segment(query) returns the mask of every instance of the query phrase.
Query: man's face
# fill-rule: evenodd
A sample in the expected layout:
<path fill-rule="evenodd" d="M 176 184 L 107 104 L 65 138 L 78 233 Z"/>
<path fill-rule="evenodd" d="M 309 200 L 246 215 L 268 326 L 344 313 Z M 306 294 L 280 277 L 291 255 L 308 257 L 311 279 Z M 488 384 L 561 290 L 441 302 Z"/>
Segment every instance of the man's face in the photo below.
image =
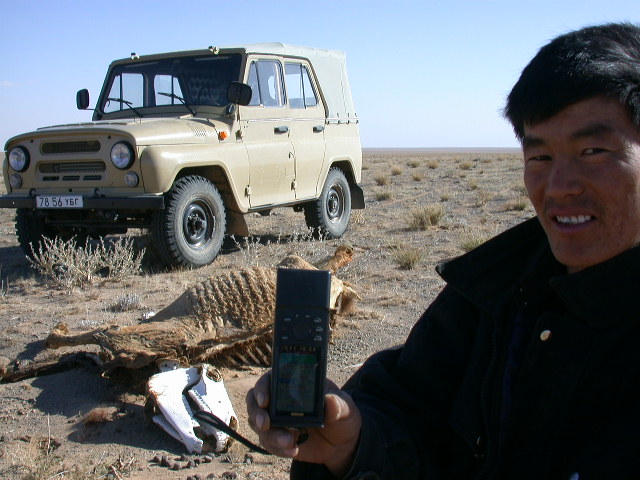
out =
<path fill-rule="evenodd" d="M 628 112 L 617 100 L 604 97 L 595 97 L 569 106 L 547 121 L 525 126 L 523 144 L 524 162 L 524 180 L 529 196 L 549 240 L 554 256 L 572 273 L 612 258 L 640 242 L 640 129 L 632 123 Z"/>

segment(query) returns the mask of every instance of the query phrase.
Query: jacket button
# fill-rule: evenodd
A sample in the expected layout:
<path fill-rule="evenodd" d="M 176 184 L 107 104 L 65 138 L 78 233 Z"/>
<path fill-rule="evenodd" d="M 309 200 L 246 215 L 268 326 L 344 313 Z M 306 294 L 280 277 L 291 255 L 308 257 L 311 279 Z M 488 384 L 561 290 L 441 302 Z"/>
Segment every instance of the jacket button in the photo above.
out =
<path fill-rule="evenodd" d="M 543 330 L 540 335 L 540 340 L 544 342 L 548 341 L 551 337 L 552 334 L 550 330 Z"/>

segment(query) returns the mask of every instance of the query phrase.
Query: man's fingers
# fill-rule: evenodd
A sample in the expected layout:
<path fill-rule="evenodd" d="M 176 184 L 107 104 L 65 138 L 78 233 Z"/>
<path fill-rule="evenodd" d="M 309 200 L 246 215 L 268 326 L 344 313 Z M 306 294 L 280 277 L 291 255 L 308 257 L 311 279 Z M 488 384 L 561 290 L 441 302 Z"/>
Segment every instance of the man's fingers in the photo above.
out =
<path fill-rule="evenodd" d="M 270 373 L 267 373 L 258 379 L 254 387 L 247 392 L 246 399 L 246 403 L 249 423 L 252 429 L 258 433 L 269 430 L 270 426 L 270 420 L 268 414 L 265 410 L 268 406 L 269 402 L 269 391 Z"/>
<path fill-rule="evenodd" d="M 345 420 L 352 414 L 352 404 L 340 393 L 330 393 L 325 396 L 325 421 L 329 424 Z"/>
<path fill-rule="evenodd" d="M 267 408 L 269 404 L 269 399 L 270 383 L 271 373 L 269 372 L 264 375 L 260 377 L 253 388 L 255 397 L 257 403 L 260 408 Z"/>

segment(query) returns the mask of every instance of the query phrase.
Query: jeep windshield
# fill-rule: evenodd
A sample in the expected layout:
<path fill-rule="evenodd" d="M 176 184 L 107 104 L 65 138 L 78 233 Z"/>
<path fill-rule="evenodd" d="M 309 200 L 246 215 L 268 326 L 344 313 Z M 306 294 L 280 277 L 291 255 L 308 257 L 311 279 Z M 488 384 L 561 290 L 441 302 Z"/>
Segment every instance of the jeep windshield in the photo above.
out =
<path fill-rule="evenodd" d="M 111 71 L 101 94 L 96 114 L 98 119 L 105 115 L 121 117 L 135 114 L 140 117 L 168 111 L 177 114 L 190 113 L 194 115 L 200 106 L 221 107 L 228 105 L 227 92 L 230 82 L 239 80 L 242 56 L 238 54 L 225 55 L 185 56 L 116 65 Z"/>

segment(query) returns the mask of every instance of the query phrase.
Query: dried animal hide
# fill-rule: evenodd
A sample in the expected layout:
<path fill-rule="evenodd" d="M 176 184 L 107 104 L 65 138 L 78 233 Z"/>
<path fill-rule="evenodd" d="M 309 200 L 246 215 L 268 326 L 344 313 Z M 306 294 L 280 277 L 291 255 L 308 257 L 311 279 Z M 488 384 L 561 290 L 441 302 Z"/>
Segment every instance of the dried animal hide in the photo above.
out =
<path fill-rule="evenodd" d="M 65 324 L 58 325 L 45 341 L 48 348 L 89 344 L 100 344 L 107 367 L 141 368 L 163 359 L 174 359 L 185 365 L 204 362 L 215 363 L 269 365 L 271 354 L 272 324 L 275 306 L 276 269 L 255 267 L 212 277 L 190 288 L 171 304 L 147 321 L 133 326 L 112 326 L 70 336 Z M 353 287 L 332 275 L 331 304 L 334 314 L 347 311 L 355 300 L 360 298 Z M 279 265 L 285 268 L 316 269 L 298 256 L 289 256 Z M 335 269 L 351 260 L 344 247 L 339 247 L 331 268 Z"/>

